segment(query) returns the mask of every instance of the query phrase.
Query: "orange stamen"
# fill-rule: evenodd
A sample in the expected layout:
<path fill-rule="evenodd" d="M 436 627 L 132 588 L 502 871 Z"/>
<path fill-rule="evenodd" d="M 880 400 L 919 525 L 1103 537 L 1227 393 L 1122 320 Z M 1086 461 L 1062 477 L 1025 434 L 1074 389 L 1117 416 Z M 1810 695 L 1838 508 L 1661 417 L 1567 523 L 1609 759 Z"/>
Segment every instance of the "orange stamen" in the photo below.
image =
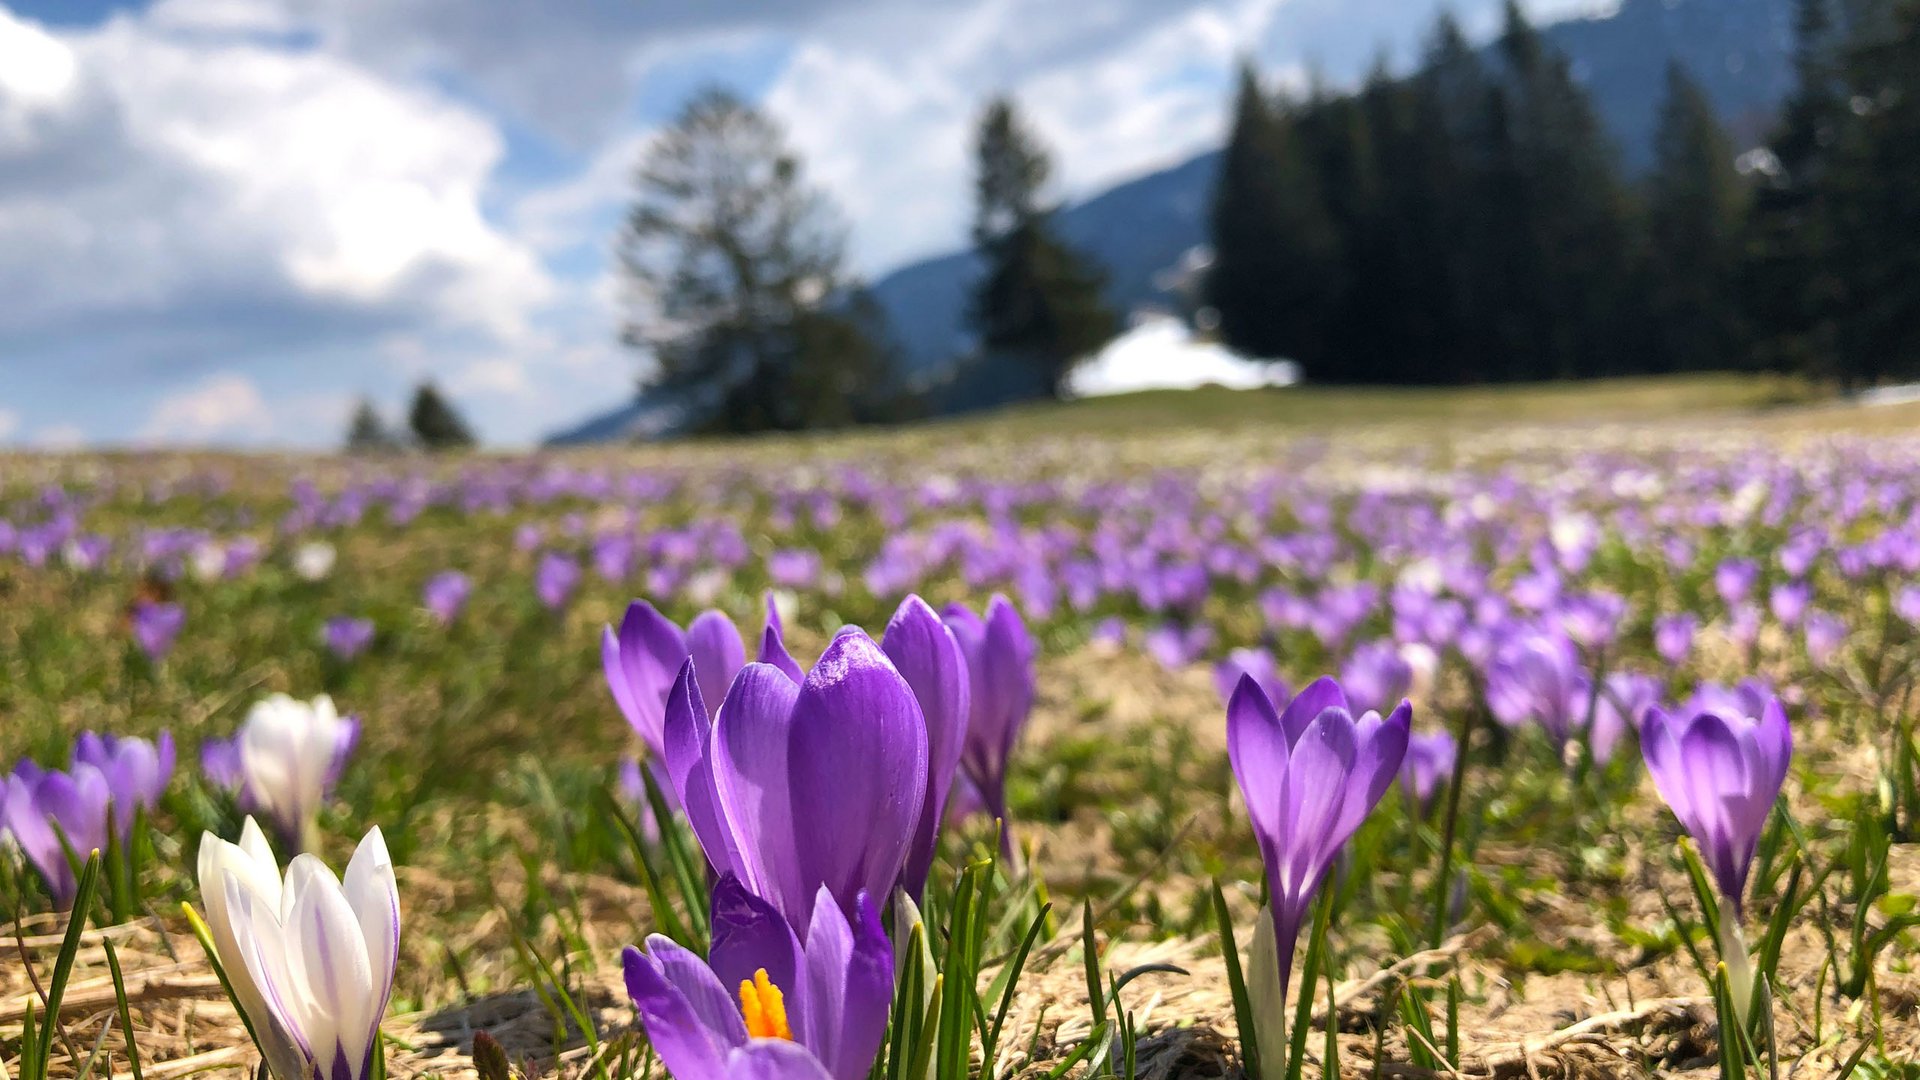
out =
<path fill-rule="evenodd" d="M 740 1004 L 748 1035 L 753 1038 L 793 1039 L 786 1012 L 783 992 L 771 982 L 765 968 L 757 969 L 752 980 L 743 980 L 739 987 Z"/>

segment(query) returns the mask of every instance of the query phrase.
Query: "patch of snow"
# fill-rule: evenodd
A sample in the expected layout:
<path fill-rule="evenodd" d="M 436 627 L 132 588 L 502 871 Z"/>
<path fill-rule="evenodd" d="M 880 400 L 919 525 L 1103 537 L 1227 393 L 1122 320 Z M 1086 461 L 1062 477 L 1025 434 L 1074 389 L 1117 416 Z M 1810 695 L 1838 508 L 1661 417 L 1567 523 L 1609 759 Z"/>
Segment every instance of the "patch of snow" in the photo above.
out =
<path fill-rule="evenodd" d="M 1233 389 L 1250 389 L 1290 385 L 1298 381 L 1298 368 L 1290 362 L 1258 360 L 1245 357 L 1217 343 L 1198 340 L 1181 320 L 1161 315 L 1142 319 L 1077 368 L 1068 380 L 1068 389 L 1074 397 L 1093 397 L 1160 389 L 1191 389 L 1214 384 Z"/>
<path fill-rule="evenodd" d="M 1856 399 L 1859 404 L 1865 406 L 1882 406 L 1903 404 L 1920 401 L 1920 383 L 1908 383 L 1865 390 L 1858 394 Z"/>

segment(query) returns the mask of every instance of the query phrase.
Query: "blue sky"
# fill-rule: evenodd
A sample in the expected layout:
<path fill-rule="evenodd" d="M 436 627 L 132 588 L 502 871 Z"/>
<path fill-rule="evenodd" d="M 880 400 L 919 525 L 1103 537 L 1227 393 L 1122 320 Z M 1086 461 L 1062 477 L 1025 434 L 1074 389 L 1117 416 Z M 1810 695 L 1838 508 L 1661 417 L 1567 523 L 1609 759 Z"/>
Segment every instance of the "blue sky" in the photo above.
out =
<path fill-rule="evenodd" d="M 1218 141 L 1234 59 L 1254 54 L 1276 78 L 1351 78 L 1381 46 L 1408 50 L 1429 25 L 1439 0 L 698 0 L 151 0 L 0 0 L 0 445 L 65 446 L 101 443 L 332 446 L 360 394 L 394 414 L 417 379 L 438 380 L 493 443 L 521 444 L 626 397 L 643 361 L 615 344 L 621 299 L 608 257 L 630 170 L 648 137 L 697 86 L 722 82 L 772 111 L 851 225 L 851 256 L 868 276 L 964 241 L 969 120 L 988 94 L 1015 92 L 1055 151 L 1061 197 L 1071 197 L 1178 160 Z M 1454 3 L 1469 26 L 1490 26 L 1495 0 Z M 1538 16 L 1579 8 L 1580 0 L 1539 0 Z"/>

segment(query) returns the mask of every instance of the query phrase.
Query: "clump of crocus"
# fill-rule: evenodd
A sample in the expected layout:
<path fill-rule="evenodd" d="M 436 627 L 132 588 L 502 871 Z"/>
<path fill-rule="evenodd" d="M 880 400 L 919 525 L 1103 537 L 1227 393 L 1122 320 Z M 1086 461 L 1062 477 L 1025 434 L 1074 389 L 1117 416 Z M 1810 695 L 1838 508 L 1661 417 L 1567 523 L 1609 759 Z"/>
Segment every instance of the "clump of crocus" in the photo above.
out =
<path fill-rule="evenodd" d="M 1779 700 L 1768 698 L 1757 714 L 1724 708 L 1671 715 L 1656 706 L 1648 710 L 1641 731 L 1642 752 L 1657 789 L 1694 841 L 1724 903 L 1720 920 L 1722 957 L 1739 1014 L 1746 1016 L 1752 997 L 1753 977 L 1741 927 L 1745 887 L 1758 842 L 1785 779 L 1792 752 L 1792 731 Z"/>
<path fill-rule="evenodd" d="M 97 769 L 106 778 L 111 796 L 115 828 L 123 845 L 131 835 L 137 812 L 152 812 L 170 780 L 176 761 L 175 745 L 170 733 L 162 732 L 152 741 L 140 738 L 84 732 L 76 738 L 71 759 L 75 766 L 87 765 Z"/>
<path fill-rule="evenodd" d="M 893 989 L 893 950 L 869 895 L 863 891 L 851 898 L 851 918 L 823 885 L 814 903 L 804 942 L 777 909 L 728 874 L 716 886 L 712 907 L 712 948 L 706 962 L 664 936 L 650 937 L 645 952 L 629 945 L 622 957 L 626 984 L 653 1046 L 668 1074 L 679 1080 L 861 1080 L 869 1074 L 885 1036 Z"/>
<path fill-rule="evenodd" d="M 1654 639 L 1656 651 L 1669 665 L 1677 666 L 1685 662 L 1692 652 L 1698 628 L 1698 618 L 1689 612 L 1662 616 L 1654 621 Z"/>
<path fill-rule="evenodd" d="M 149 660 L 156 664 L 165 660 L 185 622 L 185 609 L 175 602 L 144 600 L 135 601 L 129 612 L 129 624 L 134 641 Z"/>
<path fill-rule="evenodd" d="M 1486 673 L 1485 693 L 1490 713 L 1505 726 L 1516 729 L 1530 722 L 1538 725 L 1558 747 L 1564 748 L 1585 721 L 1591 697 L 1591 687 L 1572 641 L 1555 634 L 1528 632 L 1515 637 L 1498 650 Z"/>
<path fill-rule="evenodd" d="M 435 575 L 427 581 L 422 591 L 422 604 L 441 625 L 449 625 L 457 619 L 464 608 L 470 595 L 472 586 L 471 579 L 465 574 L 456 570 L 447 570 Z"/>
<path fill-rule="evenodd" d="M 42 879 L 56 908 L 64 911 L 72 906 L 77 889 L 77 877 L 70 854 L 84 861 L 90 851 L 107 849 L 112 791 L 107 777 L 95 766 L 78 762 L 67 772 L 43 769 L 25 760 L 0 781 L 0 833 L 9 834 Z"/>
<path fill-rule="evenodd" d="M 1255 1006 L 1261 1045 L 1281 1045 L 1277 1035 L 1284 1026 L 1284 1005 L 1298 933 L 1316 894 L 1340 852 L 1397 776 L 1408 747 L 1412 707 L 1404 701 L 1384 720 L 1374 711 L 1355 717 L 1339 684 L 1324 677 L 1307 687 L 1278 713 L 1253 678 L 1243 678 L 1227 708 L 1227 733 L 1230 762 L 1250 817 L 1267 876 L 1277 987 Z M 1264 972 L 1250 976 L 1256 986 L 1266 985 Z"/>
<path fill-rule="evenodd" d="M 242 809 L 267 815 L 285 843 L 298 852 L 316 847 L 317 815 L 340 778 L 359 733 L 358 719 L 339 715 L 331 698 L 323 694 L 308 703 L 277 693 L 255 704 L 232 740 L 212 740 L 202 746 L 202 768 L 210 782 L 234 792 Z"/>
<path fill-rule="evenodd" d="M 394 869 L 379 828 L 372 829 L 360 843 L 340 879 L 315 854 L 295 856 L 282 879 L 277 861 L 258 825 L 249 817 L 237 845 L 203 833 L 198 862 L 198 880 L 206 921 L 237 1008 L 245 1014 L 273 1080 L 362 1080 L 371 1075 L 380 1022 L 389 1002 L 397 959 L 401 920 Z"/>
<path fill-rule="evenodd" d="M 800 683 L 769 663 L 747 663 L 733 681 L 716 715 L 709 719 L 694 662 L 683 665 L 666 705 L 665 770 L 715 874 L 734 873 L 750 891 L 775 906 L 796 930 L 810 925 L 817 895 L 830 895 L 848 911 L 858 893 L 887 897 L 900 879 L 925 801 L 929 735 L 915 693 L 881 648 L 856 627 L 839 634 Z"/>
<path fill-rule="evenodd" d="M 570 556 L 556 552 L 548 552 L 542 556 L 536 568 L 534 584 L 536 594 L 542 604 L 551 611 L 560 611 L 569 604 L 582 576 L 580 564 Z"/>
<path fill-rule="evenodd" d="M 1002 848 L 1011 853 L 1010 831 L 1007 827 L 1006 774 L 1013 747 L 1029 718 L 1035 694 L 1037 648 L 1019 613 L 1007 598 L 996 593 L 989 602 L 984 619 L 960 604 L 949 605 L 943 619 L 952 631 L 966 659 L 970 685 L 969 719 L 961 766 L 990 814 L 1002 821 Z"/>
<path fill-rule="evenodd" d="M 376 631 L 375 624 L 371 619 L 360 617 L 339 616 L 327 620 L 323 627 L 322 638 L 324 645 L 338 661 L 347 662 L 356 658 L 372 644 Z"/>

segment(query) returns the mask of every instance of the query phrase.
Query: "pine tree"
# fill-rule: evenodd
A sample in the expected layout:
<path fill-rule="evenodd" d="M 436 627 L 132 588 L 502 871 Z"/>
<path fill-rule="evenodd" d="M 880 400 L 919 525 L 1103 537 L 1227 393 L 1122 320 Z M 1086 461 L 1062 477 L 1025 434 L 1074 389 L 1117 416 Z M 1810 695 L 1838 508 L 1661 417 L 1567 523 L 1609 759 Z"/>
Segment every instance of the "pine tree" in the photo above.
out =
<path fill-rule="evenodd" d="M 476 439 L 469 426 L 442 395 L 430 380 L 419 384 L 409 410 L 409 427 L 419 446 L 435 451 L 467 448 L 475 445 Z"/>
<path fill-rule="evenodd" d="M 807 183 L 802 166 L 776 121 L 725 90 L 711 89 L 696 95 L 648 149 L 637 171 L 636 196 L 619 241 L 629 305 L 624 341 L 649 353 L 653 363 L 642 392 L 661 394 L 681 405 L 692 428 L 740 432 L 834 426 L 868 418 L 894 397 L 894 368 L 872 311 L 853 311 L 851 297 L 857 288 L 845 268 L 844 230 L 826 197 Z"/>
<path fill-rule="evenodd" d="M 1516 306 L 1526 351 L 1537 360 L 1529 374 L 1544 379 L 1619 374 L 1632 364 L 1642 345 L 1627 336 L 1636 324 L 1622 318 L 1642 299 L 1630 291 L 1638 279 L 1631 259 L 1629 201 L 1619 178 L 1613 150 L 1588 97 L 1575 80 L 1566 57 L 1543 41 L 1514 0 L 1509 0 L 1499 49 L 1506 65 L 1505 121 L 1519 197 L 1505 208 L 1516 242 Z"/>
<path fill-rule="evenodd" d="M 1845 306 L 1842 283 L 1836 272 L 1829 176 L 1832 155 L 1849 111 L 1838 63 L 1837 35 L 1826 0 L 1800 0 L 1796 9 L 1794 63 L 1796 80 L 1765 153 L 1757 156 L 1757 182 L 1749 224 L 1741 291 L 1747 299 L 1747 317 L 1758 333 L 1757 357 L 1767 367 L 1847 380 L 1840 361 L 1839 320 Z"/>
<path fill-rule="evenodd" d="M 1341 294 L 1339 238 L 1322 199 L 1314 169 L 1298 139 L 1291 114 L 1268 99 L 1251 65 L 1242 65 L 1230 132 L 1216 183 L 1209 225 L 1214 258 L 1205 289 L 1205 302 L 1217 312 L 1220 336 L 1228 346 L 1251 357 L 1294 360 L 1315 377 L 1325 373 L 1331 352 L 1326 338 L 1334 304 Z"/>
<path fill-rule="evenodd" d="M 1718 370 L 1744 365 L 1736 284 L 1747 194 L 1734 165 L 1735 152 L 1701 87 L 1674 61 L 1667 71 L 1667 92 L 1656 133 L 1653 170 L 1646 183 L 1647 235 L 1652 255 L 1652 313 L 1657 342 L 1654 354 L 1656 370 Z"/>
<path fill-rule="evenodd" d="M 1839 369 L 1847 382 L 1871 384 L 1890 376 L 1911 376 L 1920 370 L 1920 0 L 1891 0 L 1850 11 L 1849 39 L 1841 61 L 1850 103 L 1832 148 L 1827 183 L 1833 243 L 1833 275 L 1840 283 L 1838 317 Z"/>
<path fill-rule="evenodd" d="M 363 396 L 358 401 L 351 416 L 345 442 L 345 449 L 350 453 L 364 454 L 390 451 L 396 448 L 397 440 L 371 401 Z"/>
<path fill-rule="evenodd" d="M 979 124 L 976 145 L 976 204 L 972 238 L 986 270 L 973 290 L 970 314 L 983 353 L 991 362 L 1004 358 L 1018 364 L 1036 392 L 1060 397 L 1073 364 L 1111 340 L 1119 325 L 1103 296 L 1104 274 L 1057 236 L 1052 207 L 1042 201 L 1051 166 L 1045 150 L 1022 122 L 1010 98 L 990 101 Z"/>

